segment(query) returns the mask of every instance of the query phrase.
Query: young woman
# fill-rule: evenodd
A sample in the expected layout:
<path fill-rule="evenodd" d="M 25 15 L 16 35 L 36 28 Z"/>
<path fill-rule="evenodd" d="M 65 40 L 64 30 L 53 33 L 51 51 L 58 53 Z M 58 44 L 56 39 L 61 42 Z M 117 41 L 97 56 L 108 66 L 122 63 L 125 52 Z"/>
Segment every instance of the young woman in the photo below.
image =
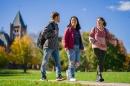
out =
<path fill-rule="evenodd" d="M 70 21 L 69 25 L 68 25 L 64 35 L 63 42 L 65 50 L 66 50 L 69 62 L 68 70 L 66 71 L 67 77 L 69 81 L 76 81 L 75 76 L 75 70 L 76 66 L 79 66 L 80 56 L 80 50 L 83 50 L 84 48 L 82 42 L 80 31 L 81 28 L 77 17 L 76 16 L 72 16 L 70 20 Z"/>
<path fill-rule="evenodd" d="M 108 30 L 109 29 L 104 28 L 106 27 L 106 20 L 105 22 L 104 18 L 100 17 L 98 17 L 96 21 L 96 25 L 91 31 L 89 37 L 89 39 L 92 44 L 92 48 L 93 48 L 95 54 L 98 61 L 97 70 L 97 80 L 95 81 L 100 82 L 104 81 L 103 77 L 102 76 L 103 68 L 104 58 L 106 53 L 107 47 L 107 43 L 110 43 L 115 45 L 116 47 L 117 43 L 117 39 L 113 38 L 110 34 Z"/>

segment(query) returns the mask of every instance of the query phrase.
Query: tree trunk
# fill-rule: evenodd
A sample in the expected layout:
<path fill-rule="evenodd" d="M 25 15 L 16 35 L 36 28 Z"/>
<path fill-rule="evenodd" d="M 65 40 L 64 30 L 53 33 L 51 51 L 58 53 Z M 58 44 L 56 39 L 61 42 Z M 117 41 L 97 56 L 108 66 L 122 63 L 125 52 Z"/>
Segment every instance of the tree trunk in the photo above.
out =
<path fill-rule="evenodd" d="M 27 71 L 27 64 L 23 64 L 23 69 L 25 74 Z"/>

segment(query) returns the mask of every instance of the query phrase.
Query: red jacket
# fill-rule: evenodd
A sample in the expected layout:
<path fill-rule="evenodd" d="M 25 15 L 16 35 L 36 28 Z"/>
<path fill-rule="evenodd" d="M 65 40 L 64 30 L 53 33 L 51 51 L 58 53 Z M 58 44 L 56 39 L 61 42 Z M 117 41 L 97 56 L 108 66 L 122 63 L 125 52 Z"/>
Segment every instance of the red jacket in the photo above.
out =
<path fill-rule="evenodd" d="M 73 49 L 74 47 L 74 29 L 70 28 L 72 27 L 67 27 L 66 31 L 65 31 L 62 43 L 63 43 L 64 47 L 65 48 L 69 49 Z M 80 38 L 80 43 L 79 48 L 83 50 L 84 49 L 81 37 L 80 31 L 79 30 Z"/>

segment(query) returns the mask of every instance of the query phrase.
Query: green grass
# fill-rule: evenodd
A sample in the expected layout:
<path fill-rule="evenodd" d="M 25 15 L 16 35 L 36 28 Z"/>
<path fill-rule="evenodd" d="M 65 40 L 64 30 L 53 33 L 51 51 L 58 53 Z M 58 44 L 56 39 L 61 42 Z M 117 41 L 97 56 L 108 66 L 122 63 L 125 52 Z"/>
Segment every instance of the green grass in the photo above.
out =
<path fill-rule="evenodd" d="M 38 71 L 34 70 L 30 70 L 26 73 L 23 73 L 23 70 L 0 70 L 0 86 L 81 86 L 80 84 L 76 83 L 68 83 L 62 82 L 52 81 L 54 82 L 48 81 L 50 82 L 44 81 L 40 81 L 40 76 L 41 78 L 40 74 L 41 76 L 39 69 Z M 55 80 L 55 73 L 53 72 L 47 72 L 48 78 L 50 80 Z"/>
<path fill-rule="evenodd" d="M 74 84 L 70 83 L 72 84 L 60 82 L 52 82 L 42 81 L 38 81 L 34 80 L 36 81 L 30 80 L 31 81 L 27 80 L 6 80 L 8 81 L 4 80 L 0 80 L 0 86 L 82 86 L 79 84 Z"/>
<path fill-rule="evenodd" d="M 79 84 L 72 84 L 71 82 L 71 84 L 63 82 L 49 82 L 49 83 L 45 81 L 39 81 L 40 77 L 40 74 L 41 76 L 39 69 L 38 71 L 34 70 L 30 70 L 26 72 L 28 73 L 23 73 L 23 71 L 21 70 L 0 70 L 0 86 L 82 86 Z M 125 83 L 130 83 L 130 73 L 128 72 L 104 72 L 103 74 L 105 81 L 106 82 L 110 82 Z M 77 80 L 90 81 L 95 81 L 96 77 L 96 72 L 77 72 L 76 75 Z M 47 72 L 48 79 L 51 80 L 55 80 L 55 72 Z M 63 75 L 65 76 L 65 74 L 63 71 Z"/>
<path fill-rule="evenodd" d="M 103 76 L 105 80 L 105 82 L 111 82 L 124 83 L 130 83 L 130 73 L 128 72 L 105 72 L 104 71 Z M 83 72 L 81 73 L 77 73 L 77 79 L 80 80 L 91 81 L 95 81 L 96 79 L 96 72 L 85 72 L 87 73 Z"/>

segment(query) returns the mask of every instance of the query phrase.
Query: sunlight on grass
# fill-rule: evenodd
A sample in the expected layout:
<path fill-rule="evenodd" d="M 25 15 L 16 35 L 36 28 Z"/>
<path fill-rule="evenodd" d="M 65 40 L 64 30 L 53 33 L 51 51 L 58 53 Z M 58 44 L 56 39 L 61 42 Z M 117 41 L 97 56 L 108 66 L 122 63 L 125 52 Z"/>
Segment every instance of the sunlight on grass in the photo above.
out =
<path fill-rule="evenodd" d="M 20 83 L 20 86 L 44 86 L 42 85 L 47 86 L 53 86 L 51 85 L 56 86 L 80 86 L 80 84 L 74 84 L 59 82 L 61 83 L 57 82 L 49 82 L 49 83 L 45 81 L 40 81 L 41 73 L 40 75 L 40 70 L 28 70 L 27 73 L 23 73 L 23 71 L 21 70 L 0 70 L 0 84 L 1 82 L 0 86 L 18 86 Z M 130 73 L 128 72 L 104 72 L 103 74 L 105 81 L 105 82 L 109 82 L 130 83 Z M 95 83 L 96 76 L 96 72 L 77 72 L 76 75 L 76 79 L 82 81 L 94 81 Z M 55 80 L 55 72 L 47 72 L 47 76 L 49 80 Z M 65 72 L 63 72 L 64 77 L 65 76 Z"/>

